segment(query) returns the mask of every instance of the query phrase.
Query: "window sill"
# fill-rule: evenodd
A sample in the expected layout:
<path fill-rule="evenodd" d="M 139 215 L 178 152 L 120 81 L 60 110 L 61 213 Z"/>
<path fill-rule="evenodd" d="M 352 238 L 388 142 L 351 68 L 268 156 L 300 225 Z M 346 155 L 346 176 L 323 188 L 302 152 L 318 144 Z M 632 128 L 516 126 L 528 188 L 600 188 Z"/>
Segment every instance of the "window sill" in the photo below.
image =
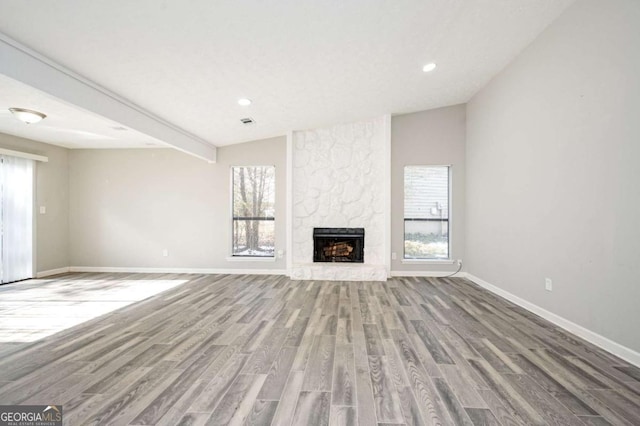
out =
<path fill-rule="evenodd" d="M 402 259 L 401 262 L 403 264 L 454 264 L 456 260 L 450 259 Z"/>
<path fill-rule="evenodd" d="M 273 262 L 277 261 L 275 256 L 270 257 L 264 256 L 265 257 L 251 256 L 229 256 L 225 259 L 230 262 Z"/>

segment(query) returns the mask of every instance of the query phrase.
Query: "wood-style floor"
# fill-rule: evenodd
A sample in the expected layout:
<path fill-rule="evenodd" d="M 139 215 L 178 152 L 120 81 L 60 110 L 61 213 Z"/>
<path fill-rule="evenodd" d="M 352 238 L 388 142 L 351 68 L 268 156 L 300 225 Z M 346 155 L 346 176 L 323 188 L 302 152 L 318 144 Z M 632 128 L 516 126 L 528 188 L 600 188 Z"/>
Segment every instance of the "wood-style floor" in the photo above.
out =
<path fill-rule="evenodd" d="M 383 424 L 504 425 L 636 425 L 640 424 L 640 369 L 625 362 L 557 328 L 542 319 L 491 294 L 464 279 L 395 278 L 385 282 L 332 282 L 294 281 L 278 276 L 182 275 L 163 276 L 149 275 L 149 279 L 172 279 L 189 281 L 168 291 L 32 343 L 0 343 L 0 404 L 62 404 L 65 424 L 198 425 L 202 424 L 315 425 Z M 65 282 L 102 277 L 97 274 L 71 274 L 58 277 Z M 107 279 L 117 286 L 120 277 L 111 273 Z"/>

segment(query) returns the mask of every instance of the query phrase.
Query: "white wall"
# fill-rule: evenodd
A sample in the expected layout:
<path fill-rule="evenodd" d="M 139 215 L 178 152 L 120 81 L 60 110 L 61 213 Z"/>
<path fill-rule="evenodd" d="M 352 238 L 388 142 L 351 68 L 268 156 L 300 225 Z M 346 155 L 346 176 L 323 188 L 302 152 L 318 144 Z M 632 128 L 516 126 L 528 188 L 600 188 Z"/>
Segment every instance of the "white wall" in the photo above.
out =
<path fill-rule="evenodd" d="M 284 257 L 273 262 L 243 261 L 226 261 L 231 252 L 230 166 L 239 165 L 276 165 L 276 250 L 286 250 L 286 139 L 282 137 L 218 148 L 218 163 L 212 164 L 172 149 L 104 150 L 70 150 L 70 248 L 71 266 L 82 267 L 231 269 L 270 269 L 285 270 Z M 168 249 L 169 257 L 161 256 L 164 249 Z"/>
<path fill-rule="evenodd" d="M 35 234 L 36 238 L 36 272 L 42 272 L 67 267 L 69 263 L 68 188 L 69 184 L 68 167 L 68 150 L 66 149 L 34 141 L 0 133 L 0 147 L 8 149 L 46 156 L 50 158 L 48 162 L 36 162 L 36 207 L 34 211 L 36 222 Z M 39 214 L 39 206 L 46 206 L 46 214 Z"/>
<path fill-rule="evenodd" d="M 450 240 L 450 258 L 455 259 L 464 259 L 465 249 L 465 131 L 466 109 L 465 105 L 453 106 L 392 117 L 391 144 L 391 251 L 396 253 L 396 259 L 391 261 L 391 270 L 395 272 L 401 271 L 419 274 L 431 271 L 448 271 L 455 272 L 457 265 L 435 264 L 431 263 L 409 264 L 402 264 L 404 249 L 404 167 L 408 165 L 450 165 L 452 176 L 450 226 L 451 231 Z"/>
<path fill-rule="evenodd" d="M 640 2 L 633 0 L 586 0 L 575 3 L 511 64 L 467 105 L 467 267 L 472 274 L 526 300 L 636 351 L 640 351 L 639 314 L 640 238 L 640 165 Z M 544 277 L 553 278 L 553 293 L 544 290 Z"/>

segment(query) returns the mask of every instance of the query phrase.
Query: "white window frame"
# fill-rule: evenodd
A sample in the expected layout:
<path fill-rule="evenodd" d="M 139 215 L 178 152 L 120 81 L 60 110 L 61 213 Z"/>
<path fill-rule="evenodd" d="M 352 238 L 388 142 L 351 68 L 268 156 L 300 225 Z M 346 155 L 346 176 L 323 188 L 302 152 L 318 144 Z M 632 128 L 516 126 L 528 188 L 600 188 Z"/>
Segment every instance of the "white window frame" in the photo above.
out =
<path fill-rule="evenodd" d="M 453 251 L 453 201 L 452 192 L 453 182 L 452 178 L 453 174 L 453 166 L 449 164 L 408 164 L 403 167 L 403 195 L 404 193 L 404 187 L 405 171 L 407 167 L 446 167 L 448 170 L 447 188 L 448 204 L 448 217 L 447 221 L 448 227 L 448 258 L 406 258 L 405 249 L 405 229 L 404 194 L 403 197 L 403 224 L 402 255 L 401 264 L 453 264 L 455 261 L 452 255 Z"/>

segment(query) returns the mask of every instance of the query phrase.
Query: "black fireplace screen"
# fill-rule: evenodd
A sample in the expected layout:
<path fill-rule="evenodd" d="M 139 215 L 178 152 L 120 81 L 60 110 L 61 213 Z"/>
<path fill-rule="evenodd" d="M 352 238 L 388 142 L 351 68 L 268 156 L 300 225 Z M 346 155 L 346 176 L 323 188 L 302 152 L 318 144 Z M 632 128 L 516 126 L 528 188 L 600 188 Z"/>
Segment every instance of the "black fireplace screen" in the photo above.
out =
<path fill-rule="evenodd" d="M 364 228 L 314 228 L 313 236 L 314 244 L 314 262 L 341 262 L 364 263 Z"/>

